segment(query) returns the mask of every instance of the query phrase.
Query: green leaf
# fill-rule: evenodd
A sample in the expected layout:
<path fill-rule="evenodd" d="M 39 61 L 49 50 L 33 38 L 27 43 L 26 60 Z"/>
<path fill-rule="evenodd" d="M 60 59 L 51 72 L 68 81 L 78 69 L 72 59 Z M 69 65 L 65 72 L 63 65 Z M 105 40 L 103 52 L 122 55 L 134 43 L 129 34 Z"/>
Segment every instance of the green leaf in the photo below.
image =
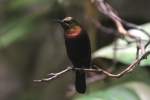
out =
<path fill-rule="evenodd" d="M 145 23 L 147 24 L 144 24 L 140 26 L 139 27 L 143 29 L 147 32 L 150 33 L 150 23 Z"/>
<path fill-rule="evenodd" d="M 136 43 L 134 43 L 130 44 L 130 45 L 126 43 L 126 41 L 119 39 L 117 41 L 117 48 L 119 49 L 115 50 L 114 49 L 114 44 L 112 44 L 108 46 L 98 50 L 97 51 L 93 53 L 92 57 L 95 59 L 97 58 L 101 58 L 114 59 L 114 52 L 116 55 L 116 57 L 115 57 L 117 61 L 127 64 L 130 64 L 135 60 L 136 56 Z M 142 60 L 140 64 L 142 66 L 150 65 L 150 56 L 147 56 L 149 57 L 145 60 Z M 147 25 L 142 25 L 141 28 L 146 29 L 144 30 L 148 31 L 148 29 L 150 26 L 150 24 L 145 24 Z M 138 34 L 139 37 L 140 35 L 143 39 L 143 34 Z M 150 50 L 150 46 L 149 46 L 147 50 Z M 150 34 L 150 29 L 149 32 Z M 146 40 L 146 37 L 145 38 Z"/>
<path fill-rule="evenodd" d="M 140 82 L 130 82 L 132 83 L 125 84 L 125 88 L 126 87 L 133 90 L 134 92 L 135 90 L 135 92 L 140 98 L 140 100 L 149 100 L 150 96 L 149 93 L 150 95 L 150 86 L 144 83 Z"/>
<path fill-rule="evenodd" d="M 113 87 L 108 89 L 95 92 L 91 93 L 90 94 L 79 97 L 78 97 L 74 100 L 140 100 L 138 96 L 135 92 L 123 86 L 115 86 L 117 87 Z"/>
<path fill-rule="evenodd" d="M 124 84 L 111 87 L 107 89 L 94 92 L 89 93 L 84 95 L 79 96 L 77 95 L 74 100 L 149 100 L 150 96 L 149 94 L 150 92 L 150 86 L 144 83 L 140 82 L 130 82 L 125 84 Z"/>

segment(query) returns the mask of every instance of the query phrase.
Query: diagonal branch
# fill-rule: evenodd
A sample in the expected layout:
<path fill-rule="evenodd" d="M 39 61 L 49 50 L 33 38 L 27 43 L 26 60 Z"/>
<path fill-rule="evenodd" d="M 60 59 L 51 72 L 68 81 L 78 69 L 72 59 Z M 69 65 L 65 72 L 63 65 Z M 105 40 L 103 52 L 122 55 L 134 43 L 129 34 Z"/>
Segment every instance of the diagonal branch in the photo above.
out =
<path fill-rule="evenodd" d="M 141 31 L 150 38 L 149 32 L 148 34 L 145 30 L 144 30 L 136 25 L 132 23 L 130 23 L 126 21 L 120 17 L 119 16 L 117 12 L 110 4 L 105 1 L 107 0 L 91 0 L 92 3 L 95 4 L 95 5 L 99 11 L 100 12 L 102 13 L 109 18 L 116 24 L 118 32 L 124 35 L 128 36 L 137 40 L 140 40 L 135 36 L 134 36 L 127 31 L 129 30 L 126 30 L 124 26 L 126 26 L 134 28 L 140 31 Z"/>
<path fill-rule="evenodd" d="M 111 18 L 113 22 L 114 20 L 114 24 L 115 23 L 117 27 L 119 32 L 125 35 L 127 35 L 128 32 L 127 31 L 123 26 L 121 22 L 122 22 L 122 19 L 116 14 L 117 10 L 116 12 L 105 0 L 92 0 L 92 3 L 94 3 L 98 10 L 106 16 L 110 18 L 110 20 Z"/>

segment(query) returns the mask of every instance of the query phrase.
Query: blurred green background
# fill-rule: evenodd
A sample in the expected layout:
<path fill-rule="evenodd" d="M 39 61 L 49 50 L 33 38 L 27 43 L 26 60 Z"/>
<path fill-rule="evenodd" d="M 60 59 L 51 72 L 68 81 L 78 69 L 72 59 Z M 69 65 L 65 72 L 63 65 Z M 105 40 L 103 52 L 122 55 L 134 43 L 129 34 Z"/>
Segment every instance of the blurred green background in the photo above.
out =
<path fill-rule="evenodd" d="M 48 73 L 53 72 L 57 72 L 65 68 L 66 66 L 71 64 L 67 58 L 64 44 L 63 33 L 62 29 L 54 20 L 63 18 L 66 16 L 71 16 L 76 18 L 85 27 L 89 34 L 91 42 L 93 52 L 97 49 L 105 45 L 112 40 L 113 36 L 105 36 L 101 35 L 99 30 L 88 20 L 87 16 L 100 19 L 106 26 L 113 27 L 111 22 L 104 16 L 99 13 L 93 5 L 91 5 L 90 0 L 0 0 L 0 100 L 70 100 L 74 98 L 74 97 L 67 97 L 66 94 L 68 90 L 68 86 L 73 83 L 74 79 L 73 78 L 74 74 L 71 72 L 67 73 L 59 78 L 55 80 L 48 83 L 35 83 L 31 80 L 35 79 L 39 79 L 45 77 Z M 80 100 L 88 100 L 87 97 L 91 100 L 139 100 L 139 95 L 132 91 L 137 91 L 137 90 L 129 88 L 135 86 L 132 82 L 131 86 L 130 83 L 120 88 L 121 85 L 129 82 L 134 80 L 134 84 L 141 84 L 136 87 L 142 86 L 146 84 L 149 85 L 149 67 L 145 67 L 143 68 L 139 68 L 132 73 L 124 77 L 117 80 L 111 79 L 102 80 L 88 86 L 88 93 L 80 97 L 80 95 L 75 97 L 75 99 Z M 119 13 L 122 18 L 137 24 L 143 24 L 150 21 L 150 15 L 149 11 L 150 7 L 150 0 L 108 0 L 111 4 Z M 95 99 L 89 94 L 96 91 L 103 90 L 104 94 L 97 92 L 94 97 L 95 97 L 99 94 L 104 97 L 106 97 L 110 94 L 115 93 L 110 91 L 114 90 L 119 92 L 121 90 L 127 95 L 135 99 L 112 99 L 108 98 L 100 99 Z M 132 92 L 128 90 L 124 87 L 128 87 Z M 104 89 L 110 87 L 110 90 L 106 90 Z M 116 92 L 113 96 L 118 94 Z M 119 86 L 114 88 L 113 86 Z M 123 94 L 122 98 L 125 96 Z"/>

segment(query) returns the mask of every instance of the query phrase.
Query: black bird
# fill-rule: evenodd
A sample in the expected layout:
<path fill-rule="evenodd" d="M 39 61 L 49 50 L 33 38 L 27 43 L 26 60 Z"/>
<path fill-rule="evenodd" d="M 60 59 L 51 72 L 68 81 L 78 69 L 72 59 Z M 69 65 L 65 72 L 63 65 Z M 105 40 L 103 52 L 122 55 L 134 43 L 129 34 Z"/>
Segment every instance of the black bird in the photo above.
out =
<path fill-rule="evenodd" d="M 72 63 L 75 68 L 89 68 L 91 64 L 91 52 L 90 41 L 87 33 L 83 28 L 76 20 L 71 17 L 67 17 L 62 20 L 57 21 L 60 23 L 64 30 L 65 46 L 66 46 L 67 54 Z M 85 93 L 86 89 L 86 75 L 85 71 L 77 70 L 79 71 L 75 71 L 76 75 L 75 76 L 75 87 L 77 92 L 81 93 Z"/>

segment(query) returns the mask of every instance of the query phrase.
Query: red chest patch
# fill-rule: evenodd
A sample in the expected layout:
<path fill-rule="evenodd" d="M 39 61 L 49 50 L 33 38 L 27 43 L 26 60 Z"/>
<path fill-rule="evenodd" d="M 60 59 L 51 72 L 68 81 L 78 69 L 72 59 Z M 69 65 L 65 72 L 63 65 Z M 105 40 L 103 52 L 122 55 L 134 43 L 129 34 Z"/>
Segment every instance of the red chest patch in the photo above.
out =
<path fill-rule="evenodd" d="M 79 36 L 80 36 L 81 32 L 81 30 L 82 30 L 80 26 L 75 26 L 73 27 L 66 32 L 68 33 L 64 34 L 69 38 L 75 38 Z"/>

